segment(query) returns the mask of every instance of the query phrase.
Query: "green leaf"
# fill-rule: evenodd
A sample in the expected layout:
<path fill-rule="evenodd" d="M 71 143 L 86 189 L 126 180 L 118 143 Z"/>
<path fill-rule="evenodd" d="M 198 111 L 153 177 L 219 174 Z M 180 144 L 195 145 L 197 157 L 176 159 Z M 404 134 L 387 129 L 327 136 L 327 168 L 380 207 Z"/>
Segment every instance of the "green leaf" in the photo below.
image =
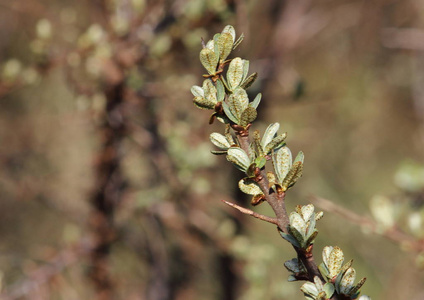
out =
<path fill-rule="evenodd" d="M 226 150 L 231 147 L 231 145 L 228 141 L 225 136 L 219 133 L 213 133 L 211 134 L 210 135 L 210 139 L 212 143 L 216 146 L 221 149 L 225 149 Z"/>
<path fill-rule="evenodd" d="M 204 95 L 204 92 L 202 88 L 203 87 L 197 86 L 192 86 L 191 89 L 191 93 L 196 97 L 202 97 L 203 99 Z"/>
<path fill-rule="evenodd" d="M 301 161 L 297 161 L 299 162 L 294 163 L 291 168 L 290 170 L 284 179 L 282 183 L 282 186 L 283 190 L 286 190 L 293 186 L 302 175 L 303 167 L 303 165 Z M 285 147 L 281 148 L 282 149 Z"/>
<path fill-rule="evenodd" d="M 249 70 L 249 66 L 250 64 L 248 60 L 243 60 L 243 69 L 242 82 L 244 82 L 247 76 Z"/>
<path fill-rule="evenodd" d="M 244 90 L 240 88 L 236 88 L 234 92 L 228 98 L 228 104 L 231 111 L 235 117 L 239 120 L 241 119 L 241 116 L 244 111 L 248 106 L 249 101 L 248 98 L 247 94 Z"/>
<path fill-rule="evenodd" d="M 315 239 L 318 234 L 318 230 L 316 229 L 314 229 L 313 232 L 310 232 L 308 231 L 305 241 L 305 248 L 306 248 L 313 243 Z"/>
<path fill-rule="evenodd" d="M 222 102 L 223 107 L 225 115 L 230 119 L 233 123 L 238 124 L 239 121 L 237 117 L 233 115 L 233 114 L 229 106 L 226 102 Z"/>
<path fill-rule="evenodd" d="M 207 79 L 205 80 L 204 81 L 202 86 L 204 93 L 204 98 L 208 100 L 209 102 L 213 102 L 216 105 L 218 101 L 217 100 L 217 90 L 215 86 L 211 80 Z"/>
<path fill-rule="evenodd" d="M 302 216 L 305 221 L 309 221 L 314 212 L 314 208 L 313 204 L 310 204 L 302 206 L 301 205 L 300 212 Z"/>
<path fill-rule="evenodd" d="M 275 170 L 278 181 L 278 183 L 282 184 L 282 183 L 286 177 L 290 170 L 292 165 L 292 157 L 290 149 L 286 146 L 284 146 L 276 151 L 273 157 L 273 161 L 274 169 Z"/>
<path fill-rule="evenodd" d="M 240 119 L 240 125 L 242 126 L 246 126 L 250 123 L 251 123 L 256 119 L 257 115 L 257 110 L 252 107 L 247 107 L 243 112 Z"/>
<path fill-rule="evenodd" d="M 269 125 L 265 131 L 264 135 L 263 135 L 261 143 L 263 148 L 265 148 L 268 143 L 275 137 L 279 129 L 280 125 L 279 123 L 273 123 Z M 256 101 L 256 98 L 255 99 Z"/>
<path fill-rule="evenodd" d="M 316 299 L 316 297 L 318 294 L 319 293 L 316 286 L 312 283 L 310 282 L 306 282 L 301 286 L 300 290 L 306 295 L 308 295 L 314 297 L 310 299 Z"/>
<path fill-rule="evenodd" d="M 208 100 L 202 97 L 194 97 L 193 102 L 198 108 L 205 109 L 214 109 L 215 105 L 215 103 Z"/>
<path fill-rule="evenodd" d="M 299 242 L 291 235 L 289 234 L 287 234 L 281 231 L 279 231 L 281 236 L 283 236 L 281 237 L 291 243 L 294 247 L 300 248 L 301 247 Z"/>
<path fill-rule="evenodd" d="M 244 60 L 238 57 L 232 60 L 229 66 L 227 73 L 227 82 L 230 89 L 233 90 L 241 84 L 243 77 L 243 70 Z"/>
<path fill-rule="evenodd" d="M 316 229 L 315 228 L 316 223 L 315 218 L 315 213 L 313 213 L 311 218 L 309 220 L 308 228 L 306 234 L 306 236 L 308 239 L 310 235 L 311 236 Z"/>
<path fill-rule="evenodd" d="M 358 283 L 359 284 L 357 284 L 351 289 L 350 294 L 351 295 L 358 293 L 360 289 L 364 284 L 366 282 L 366 278 L 362 278 Z"/>
<path fill-rule="evenodd" d="M 285 133 L 282 134 L 277 136 L 270 141 L 266 146 L 264 150 L 264 152 L 268 154 L 272 152 L 271 151 L 276 150 L 284 145 L 284 141 L 288 135 Z"/>
<path fill-rule="evenodd" d="M 321 263 L 318 268 L 319 268 L 320 273 L 321 273 L 324 278 L 329 278 L 329 273 L 327 268 L 325 264 L 326 263 Z"/>
<path fill-rule="evenodd" d="M 325 285 L 324 283 L 323 290 L 326 294 L 326 296 L 328 299 L 331 298 L 335 291 L 335 288 L 333 284 L 329 282 L 328 281 Z"/>
<path fill-rule="evenodd" d="M 289 217 L 290 221 L 290 227 L 294 228 L 301 233 L 302 237 L 305 237 L 307 226 L 306 222 L 304 220 L 298 213 L 294 212 L 292 212 Z"/>
<path fill-rule="evenodd" d="M 221 33 L 229 33 L 231 35 L 233 43 L 235 40 L 236 35 L 234 27 L 230 25 L 226 25 L 222 31 Z"/>
<path fill-rule="evenodd" d="M 300 151 L 297 155 L 294 161 L 293 160 L 293 164 L 294 164 L 300 161 L 303 165 L 304 159 L 304 155 L 302 151 Z"/>
<path fill-rule="evenodd" d="M 233 41 L 233 36 L 228 32 L 223 32 L 219 37 L 216 42 L 218 46 L 218 49 L 219 59 L 221 63 L 224 62 L 231 52 L 233 47 L 234 39 Z"/>
<path fill-rule="evenodd" d="M 340 282 L 340 286 L 339 290 L 341 294 L 350 295 L 350 292 L 353 287 L 355 278 L 356 278 L 356 272 L 354 268 L 349 268 L 345 273 L 341 281 Z"/>
<path fill-rule="evenodd" d="M 314 283 L 318 291 L 322 291 L 323 289 L 323 285 L 319 277 L 318 276 L 314 276 Z"/>
<path fill-rule="evenodd" d="M 266 162 L 267 161 L 265 157 L 261 156 L 259 156 L 255 159 L 255 163 L 257 167 L 261 169 L 262 168 L 265 166 Z"/>
<path fill-rule="evenodd" d="M 233 147 L 227 150 L 227 160 L 231 162 L 240 170 L 246 173 L 250 165 L 250 160 L 248 156 L 244 150 L 238 147 Z"/>
<path fill-rule="evenodd" d="M 329 262 L 329 258 L 332 250 L 333 250 L 333 247 L 331 246 L 325 246 L 323 249 L 322 253 L 323 263 L 326 265 L 324 266 L 328 266 Z"/>
<path fill-rule="evenodd" d="M 353 260 L 351 260 L 344 264 L 337 276 L 335 282 L 335 287 L 337 292 L 340 293 L 340 286 L 341 280 L 342 280 L 344 275 L 348 269 L 352 266 Z"/>
<path fill-rule="evenodd" d="M 206 45 L 206 48 L 212 50 L 214 50 L 215 49 L 214 40 L 209 40 Z"/>
<path fill-rule="evenodd" d="M 212 150 L 211 153 L 215 155 L 222 155 L 227 154 L 227 151 L 217 150 Z"/>
<path fill-rule="evenodd" d="M 340 272 L 344 259 L 343 251 L 338 247 L 337 246 L 332 249 L 332 250 L 329 255 L 327 262 L 327 267 L 329 271 L 329 275 L 331 279 L 332 278 L 338 274 Z"/>
<path fill-rule="evenodd" d="M 252 179 L 246 178 L 244 178 L 240 180 L 238 184 L 239 188 L 243 193 L 255 196 L 255 195 L 259 195 L 263 194 L 263 193 L 257 182 L 256 182 Z"/>
<path fill-rule="evenodd" d="M 256 80 L 258 76 L 258 73 L 256 72 L 254 72 L 245 79 L 240 86 L 240 87 L 244 89 L 248 89 Z"/>
<path fill-rule="evenodd" d="M 208 48 L 203 48 L 200 52 L 200 60 L 203 66 L 208 72 L 210 74 L 215 74 L 218 63 L 218 57 L 213 50 L 212 50 Z"/>
<path fill-rule="evenodd" d="M 225 89 L 223 84 L 221 80 L 219 80 L 216 82 L 217 96 L 217 102 L 222 102 L 224 100 L 225 96 Z"/>
<path fill-rule="evenodd" d="M 292 258 L 294 259 L 289 260 L 284 263 L 284 265 L 288 271 L 295 273 L 299 273 L 303 271 L 304 271 L 304 267 L 303 269 L 300 264 L 298 259 L 296 258 Z"/>

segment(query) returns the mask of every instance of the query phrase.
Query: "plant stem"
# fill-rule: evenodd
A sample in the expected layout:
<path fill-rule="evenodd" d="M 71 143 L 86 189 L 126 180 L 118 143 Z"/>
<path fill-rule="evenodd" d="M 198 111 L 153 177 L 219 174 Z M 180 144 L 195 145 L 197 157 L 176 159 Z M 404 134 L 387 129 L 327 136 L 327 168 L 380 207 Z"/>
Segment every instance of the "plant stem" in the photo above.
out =
<path fill-rule="evenodd" d="M 241 212 L 271 223 L 276 224 L 281 231 L 288 233 L 288 226 L 290 223 L 288 215 L 285 206 L 285 192 L 280 194 L 276 193 L 270 186 L 269 180 L 268 180 L 265 169 L 262 169 L 259 176 L 257 176 L 257 182 L 264 194 L 266 200 L 274 211 L 276 218 L 272 218 L 258 214 L 250 210 L 228 202 L 224 201 L 227 204 L 237 209 Z M 294 247 L 298 257 L 305 267 L 308 273 L 308 280 L 314 283 L 314 277 L 318 276 L 325 285 L 325 281 L 320 272 L 314 259 L 312 248 L 307 251 Z M 248 131 L 243 132 L 243 134 L 239 134 L 236 132 L 240 147 L 250 156 L 250 141 Z M 331 300 L 337 300 L 341 298 L 335 292 Z"/>

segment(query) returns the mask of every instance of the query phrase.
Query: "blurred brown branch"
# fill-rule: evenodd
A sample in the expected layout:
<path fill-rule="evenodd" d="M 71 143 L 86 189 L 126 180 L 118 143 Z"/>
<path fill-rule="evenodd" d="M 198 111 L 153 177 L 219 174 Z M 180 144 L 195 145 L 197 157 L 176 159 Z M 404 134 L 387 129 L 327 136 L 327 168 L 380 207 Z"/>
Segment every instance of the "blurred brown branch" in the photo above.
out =
<path fill-rule="evenodd" d="M 378 235 L 382 236 L 388 239 L 397 244 L 403 248 L 413 252 L 419 253 L 424 251 L 424 240 L 419 240 L 409 235 L 396 226 L 390 228 L 383 231 L 380 230 L 377 222 L 370 218 L 365 216 L 359 215 L 352 211 L 338 205 L 331 201 L 327 199 L 315 196 L 311 196 L 310 199 L 311 201 L 323 209 L 328 212 L 336 214 L 349 221 L 361 227 L 365 228 L 372 233 Z"/>

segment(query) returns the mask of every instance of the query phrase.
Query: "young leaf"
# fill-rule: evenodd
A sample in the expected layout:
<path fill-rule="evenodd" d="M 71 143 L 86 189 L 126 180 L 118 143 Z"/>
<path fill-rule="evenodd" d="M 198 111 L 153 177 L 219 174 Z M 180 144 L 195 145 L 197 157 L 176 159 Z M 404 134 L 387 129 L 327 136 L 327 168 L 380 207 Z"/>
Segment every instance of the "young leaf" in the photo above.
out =
<path fill-rule="evenodd" d="M 227 150 L 227 160 L 231 162 L 240 170 L 244 172 L 246 172 L 251 164 L 248 156 L 244 150 L 238 147 L 233 147 Z"/>
<path fill-rule="evenodd" d="M 305 221 L 309 221 L 310 220 L 312 215 L 314 212 L 314 208 L 313 204 L 310 204 L 302 206 L 301 205 L 300 212 L 302 216 Z"/>
<path fill-rule="evenodd" d="M 292 212 L 289 217 L 290 221 L 290 227 L 295 229 L 302 234 L 303 237 L 305 237 L 307 226 L 306 222 L 305 221 L 298 213 L 294 212 Z"/>
<path fill-rule="evenodd" d="M 197 86 L 192 86 L 191 91 L 192 94 L 196 97 L 204 97 L 204 92 L 202 88 L 203 87 Z"/>
<path fill-rule="evenodd" d="M 233 43 L 235 41 L 235 37 L 236 35 L 234 27 L 230 25 L 226 25 L 222 31 L 221 33 L 229 33 L 231 35 Z"/>
<path fill-rule="evenodd" d="M 264 150 L 267 154 L 271 153 L 271 151 L 276 150 L 284 145 L 284 141 L 288 135 L 285 133 L 282 134 L 277 136 L 270 141 L 266 146 Z"/>
<path fill-rule="evenodd" d="M 216 83 L 217 96 L 217 100 L 218 102 L 222 102 L 224 100 L 225 96 L 225 89 L 223 84 L 221 80 L 218 80 Z"/>
<path fill-rule="evenodd" d="M 216 42 L 218 46 L 218 49 L 219 59 L 221 63 L 224 62 L 231 52 L 233 47 L 234 39 L 233 41 L 233 36 L 228 32 L 222 32 Z"/>
<path fill-rule="evenodd" d="M 208 72 L 210 74 L 215 74 L 218 63 L 218 57 L 213 50 L 212 50 L 208 48 L 203 48 L 200 52 L 200 60 L 203 66 Z"/>
<path fill-rule="evenodd" d="M 291 243 L 291 244 L 297 248 L 300 248 L 301 247 L 300 244 L 292 235 L 284 233 L 285 232 L 279 231 L 281 236 L 282 236 L 282 238 L 286 240 Z"/>
<path fill-rule="evenodd" d="M 259 195 L 263 194 L 263 193 L 261 189 L 257 183 L 253 180 L 248 178 L 244 178 L 240 180 L 238 184 L 239 185 L 239 189 L 244 193 L 255 196 L 255 195 Z"/>
<path fill-rule="evenodd" d="M 330 278 L 332 278 L 337 275 L 340 271 L 344 260 L 344 256 L 342 251 L 339 247 L 335 246 L 331 251 L 326 262 L 329 273 Z"/>
<path fill-rule="evenodd" d="M 247 107 L 243 112 L 240 119 L 240 123 L 239 125 L 243 126 L 247 126 L 247 125 L 255 120 L 257 116 L 257 110 L 252 107 Z"/>
<path fill-rule="evenodd" d="M 350 292 L 353 287 L 355 278 L 356 278 L 356 272 L 354 268 L 349 268 L 345 273 L 341 281 L 340 282 L 340 286 L 339 290 L 341 294 L 350 295 Z"/>
<path fill-rule="evenodd" d="M 284 146 L 276 151 L 273 157 L 274 170 L 275 170 L 278 181 L 281 184 L 286 177 L 291 168 L 292 164 L 292 157 L 290 149 L 286 146 Z"/>
<path fill-rule="evenodd" d="M 210 135 L 210 139 L 212 143 L 216 146 L 221 149 L 225 149 L 225 150 L 231 147 L 230 143 L 228 141 L 225 136 L 219 133 L 213 133 L 211 134 Z"/>
<path fill-rule="evenodd" d="M 223 107 L 225 115 L 230 119 L 233 123 L 238 124 L 239 121 L 237 117 L 235 116 L 234 115 L 231 110 L 229 106 L 226 102 L 222 102 Z"/>
<path fill-rule="evenodd" d="M 297 181 L 302 175 L 303 167 L 303 165 L 301 161 L 295 162 L 292 166 L 290 170 L 284 179 L 282 183 L 282 186 L 283 190 L 286 190 L 294 185 Z M 281 148 L 282 149 L 285 147 Z"/>
<path fill-rule="evenodd" d="M 228 83 L 230 89 L 233 90 L 237 87 L 239 86 L 242 81 L 243 77 L 243 70 L 244 60 L 238 57 L 232 60 L 229 66 L 227 73 L 227 85 Z"/>
<path fill-rule="evenodd" d="M 206 99 L 202 97 L 194 97 L 193 102 L 198 108 L 205 109 L 209 109 L 209 110 L 214 108 L 215 107 L 215 103 Z"/>
<path fill-rule="evenodd" d="M 278 123 L 273 123 L 269 125 L 265 131 L 264 135 L 263 135 L 261 143 L 263 148 L 267 147 L 266 146 L 276 135 L 280 126 L 280 124 Z M 255 101 L 258 96 L 257 96 L 254 101 L 255 103 Z"/>
<path fill-rule="evenodd" d="M 258 76 L 258 73 L 256 72 L 254 72 L 245 79 L 240 86 L 242 88 L 246 90 L 247 89 L 255 82 Z"/>

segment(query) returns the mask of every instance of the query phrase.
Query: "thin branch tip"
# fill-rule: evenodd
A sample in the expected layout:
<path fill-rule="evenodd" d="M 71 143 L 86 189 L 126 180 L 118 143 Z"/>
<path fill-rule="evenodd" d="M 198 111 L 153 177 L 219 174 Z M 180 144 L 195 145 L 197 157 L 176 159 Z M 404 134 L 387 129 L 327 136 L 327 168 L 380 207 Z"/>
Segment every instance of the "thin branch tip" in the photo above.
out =
<path fill-rule="evenodd" d="M 248 215 L 249 215 L 264 221 L 278 226 L 278 220 L 275 218 L 270 217 L 260 214 L 257 213 L 251 210 L 240 206 L 236 204 L 225 200 L 221 200 L 221 201 L 230 206 L 236 209 L 242 213 Z"/>

